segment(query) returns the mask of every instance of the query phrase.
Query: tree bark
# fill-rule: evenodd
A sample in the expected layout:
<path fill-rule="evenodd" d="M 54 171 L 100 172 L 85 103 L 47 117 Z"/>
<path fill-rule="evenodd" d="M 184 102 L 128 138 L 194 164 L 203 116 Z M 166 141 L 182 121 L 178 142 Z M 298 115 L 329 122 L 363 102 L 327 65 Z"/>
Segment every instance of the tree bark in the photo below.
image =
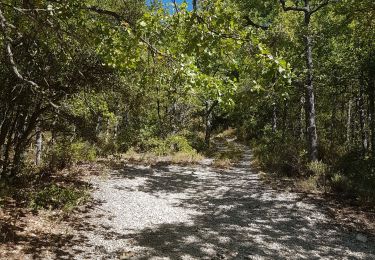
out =
<path fill-rule="evenodd" d="M 349 99 L 348 104 L 347 121 L 347 125 L 346 142 L 349 147 L 351 144 L 351 134 L 352 120 L 351 116 L 352 112 L 352 103 L 351 99 Z"/>
<path fill-rule="evenodd" d="M 277 111 L 276 104 L 273 104 L 272 111 L 272 132 L 275 133 L 277 129 Z"/>
<path fill-rule="evenodd" d="M 369 99 L 369 107 L 370 121 L 371 141 L 371 154 L 374 161 L 375 157 L 375 77 L 374 79 L 370 80 L 368 89 Z"/>
<path fill-rule="evenodd" d="M 192 2 L 193 10 L 196 11 L 197 9 L 197 0 L 193 0 Z"/>
<path fill-rule="evenodd" d="M 365 155 L 368 149 L 368 139 L 366 129 L 366 115 L 364 103 L 364 85 L 363 78 L 361 78 L 359 91 L 358 102 L 358 108 L 360 125 L 361 143 L 362 147 L 362 151 L 363 155 Z"/>
<path fill-rule="evenodd" d="M 299 130 L 299 134 L 300 140 L 304 140 L 305 132 L 306 128 L 305 121 L 306 123 L 304 109 L 305 101 L 305 97 L 302 95 L 300 99 L 300 105 L 301 105 L 300 109 Z"/>
<path fill-rule="evenodd" d="M 206 118 L 205 137 L 205 143 L 208 149 L 210 146 L 210 142 L 212 127 L 212 114 L 210 113 L 211 114 L 207 114 Z"/>
<path fill-rule="evenodd" d="M 96 132 L 97 138 L 102 130 L 102 122 L 103 120 L 101 115 L 98 115 L 96 128 Z"/>
<path fill-rule="evenodd" d="M 210 106 L 209 102 L 206 102 L 205 121 L 205 143 L 208 149 L 210 146 L 210 141 L 213 124 L 213 110 L 218 103 L 217 101 L 214 101 Z"/>
<path fill-rule="evenodd" d="M 306 103 L 307 125 L 307 133 L 308 147 L 309 161 L 318 161 L 318 138 L 316 126 L 316 121 L 315 100 L 313 80 L 313 60 L 312 49 L 313 47 L 312 38 L 309 31 L 310 17 L 310 13 L 305 13 L 305 21 L 306 33 L 305 37 L 306 53 L 305 51 L 306 59 L 307 70 L 306 87 Z"/>
<path fill-rule="evenodd" d="M 36 128 L 36 132 L 35 147 L 35 165 L 40 165 L 41 161 L 42 151 L 42 132 L 40 127 L 39 124 Z"/>

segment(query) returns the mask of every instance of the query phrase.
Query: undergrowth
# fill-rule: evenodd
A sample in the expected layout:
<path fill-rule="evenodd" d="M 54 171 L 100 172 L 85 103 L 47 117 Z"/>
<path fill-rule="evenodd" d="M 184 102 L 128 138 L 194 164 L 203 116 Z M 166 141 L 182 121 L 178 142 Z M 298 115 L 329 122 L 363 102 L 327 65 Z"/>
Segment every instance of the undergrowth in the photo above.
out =
<path fill-rule="evenodd" d="M 38 191 L 32 192 L 29 206 L 34 210 L 46 209 L 51 210 L 56 210 L 71 211 L 73 208 L 82 204 L 88 199 L 89 195 L 87 189 L 81 189 L 71 186 L 65 187 L 54 184 L 51 184 Z"/>
<path fill-rule="evenodd" d="M 204 157 L 198 153 L 196 149 L 193 148 L 187 138 L 183 136 L 177 135 L 171 135 L 164 139 L 152 138 L 142 143 L 137 147 L 133 147 L 129 149 L 126 153 L 121 155 L 120 157 L 127 160 L 131 161 L 147 163 L 153 163 L 159 160 L 164 160 L 169 161 L 173 163 L 195 163 L 201 161 Z"/>
<path fill-rule="evenodd" d="M 352 199 L 356 199 L 366 204 L 375 204 L 375 162 L 368 157 L 363 158 L 362 151 L 351 150 L 349 148 L 339 147 L 340 150 L 336 152 L 326 152 L 326 148 L 323 141 L 319 148 L 321 156 L 319 161 L 309 163 L 306 152 L 304 142 L 295 138 L 280 135 L 277 133 L 259 139 L 251 144 L 255 156 L 261 169 L 264 171 L 274 173 L 272 176 L 277 176 L 282 178 L 287 177 L 293 178 L 297 188 L 306 191 L 334 193 Z"/>

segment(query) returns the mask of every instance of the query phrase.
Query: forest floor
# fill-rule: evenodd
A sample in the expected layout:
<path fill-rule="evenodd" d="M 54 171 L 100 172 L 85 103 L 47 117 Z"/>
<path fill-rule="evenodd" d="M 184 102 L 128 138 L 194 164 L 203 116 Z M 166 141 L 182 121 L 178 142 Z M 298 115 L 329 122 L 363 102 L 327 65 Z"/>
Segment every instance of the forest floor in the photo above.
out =
<path fill-rule="evenodd" d="M 22 259 L 201 259 L 375 259 L 375 237 L 373 230 L 357 229 L 350 220 L 346 223 L 333 218 L 332 206 L 335 212 L 343 209 L 315 196 L 302 193 L 275 189 L 264 183 L 251 166 L 252 155 L 249 147 L 233 143 L 243 150 L 242 158 L 235 165 L 222 169 L 213 167 L 213 159 L 204 159 L 201 164 L 192 166 L 172 165 L 167 163 L 150 166 L 128 165 L 119 167 L 106 174 L 88 175 L 84 178 L 93 185 L 92 202 L 79 210 L 72 216 L 47 229 L 42 223 L 37 223 L 45 233 L 35 233 L 28 241 L 27 250 L 23 250 Z M 20 252 L 19 246 L 12 249 Z M 2 255 L 11 258 L 12 254 L 7 254 Z"/>

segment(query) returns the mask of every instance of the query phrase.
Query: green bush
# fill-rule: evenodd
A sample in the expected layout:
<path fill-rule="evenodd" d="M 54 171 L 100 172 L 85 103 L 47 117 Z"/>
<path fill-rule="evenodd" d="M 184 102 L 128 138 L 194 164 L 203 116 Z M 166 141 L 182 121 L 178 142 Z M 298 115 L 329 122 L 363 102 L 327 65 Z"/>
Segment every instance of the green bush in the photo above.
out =
<path fill-rule="evenodd" d="M 191 132 L 186 134 L 186 137 L 189 142 L 190 143 L 192 148 L 199 152 L 204 152 L 207 150 L 207 146 L 205 140 L 205 134 L 202 132 Z"/>
<path fill-rule="evenodd" d="M 166 144 L 170 149 L 173 153 L 180 152 L 190 152 L 194 150 L 187 139 L 183 136 L 177 135 L 171 135 L 173 136 L 169 136 L 165 141 Z"/>
<path fill-rule="evenodd" d="M 195 152 L 195 149 L 191 146 L 189 142 L 184 136 L 176 135 L 172 135 L 165 138 L 167 139 L 150 138 L 141 145 L 143 149 L 147 151 L 147 152 L 151 152 L 159 156 L 170 155 L 180 152 L 191 153 L 191 152 Z"/>
<path fill-rule="evenodd" d="M 307 164 L 307 168 L 310 176 L 309 179 L 312 185 L 315 185 L 315 188 L 319 188 L 324 187 L 325 192 L 326 191 L 327 183 L 327 179 L 328 169 L 329 171 L 328 165 L 324 163 L 321 161 L 315 161 Z"/>
<path fill-rule="evenodd" d="M 99 139 L 98 144 L 97 142 L 98 148 L 98 153 L 99 151 L 100 155 L 105 156 L 112 155 L 117 153 L 119 149 L 119 146 L 116 140 L 114 139 L 104 140 L 106 139 Z"/>
<path fill-rule="evenodd" d="M 374 161 L 367 157 L 363 158 L 361 151 L 350 151 L 340 159 L 336 167 L 335 171 L 339 173 L 332 178 L 332 182 L 336 190 L 349 194 L 353 194 L 358 196 L 364 200 L 370 200 L 375 201 L 375 165 Z"/>
<path fill-rule="evenodd" d="M 347 191 L 350 190 L 350 185 L 351 187 L 350 180 L 345 176 L 344 176 L 340 173 L 335 173 L 331 178 L 331 186 L 334 191 L 342 193 Z"/>
<path fill-rule="evenodd" d="M 266 135 L 258 141 L 252 145 L 254 153 L 261 163 L 264 168 L 269 169 L 281 174 L 290 176 L 295 175 L 303 175 L 306 173 L 307 155 L 306 151 L 302 148 L 304 143 L 299 143 L 295 138 L 291 137 L 283 137 L 278 133 L 271 133 L 266 136 Z"/>
<path fill-rule="evenodd" d="M 62 169 L 70 166 L 78 162 L 82 162 L 93 161 L 96 159 L 97 154 L 97 150 L 90 143 L 81 141 L 77 141 L 72 143 L 64 142 L 56 144 L 53 148 L 49 151 L 47 160 L 48 164 L 51 169 Z"/>
<path fill-rule="evenodd" d="M 81 190 L 73 187 L 62 187 L 52 184 L 33 194 L 30 203 L 30 207 L 35 210 L 42 209 L 47 209 L 56 210 L 54 209 L 70 210 L 84 202 L 88 198 L 88 194 L 85 190 Z"/>

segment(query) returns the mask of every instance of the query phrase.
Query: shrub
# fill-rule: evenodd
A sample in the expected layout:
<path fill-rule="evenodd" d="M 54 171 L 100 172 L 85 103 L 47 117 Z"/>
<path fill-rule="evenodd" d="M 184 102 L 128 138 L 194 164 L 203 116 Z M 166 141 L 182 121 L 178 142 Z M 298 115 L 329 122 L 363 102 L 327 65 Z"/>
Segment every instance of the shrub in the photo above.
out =
<path fill-rule="evenodd" d="M 308 191 L 317 191 L 322 189 L 320 188 L 324 188 L 325 193 L 326 191 L 327 186 L 326 179 L 328 171 L 328 165 L 320 161 L 314 161 L 316 162 L 311 162 L 307 164 L 307 172 L 309 173 L 307 179 L 306 177 L 301 180 L 297 181 L 297 186 L 303 190 Z"/>
<path fill-rule="evenodd" d="M 369 201 L 371 200 L 375 201 L 375 168 L 374 161 L 367 157 L 363 158 L 361 151 L 350 151 L 340 159 L 335 169 L 338 174 L 331 180 L 336 190 L 341 191 L 359 196 L 363 200 Z"/>
<path fill-rule="evenodd" d="M 146 141 L 141 145 L 144 151 L 145 150 L 151 152 L 159 156 L 167 155 L 171 155 L 176 153 L 179 152 L 184 152 L 189 153 L 195 151 L 192 147 L 189 142 L 184 136 L 176 135 L 172 135 L 170 136 L 169 136 L 165 139 L 164 140 L 156 138 L 151 138 Z"/>
<path fill-rule="evenodd" d="M 205 134 L 202 132 L 191 132 L 193 133 L 188 133 L 187 138 L 192 147 L 197 151 L 200 152 L 206 151 L 207 147 L 206 143 L 205 142 Z"/>
<path fill-rule="evenodd" d="M 227 129 L 215 136 L 215 138 L 221 140 L 219 139 L 224 140 L 225 140 L 229 138 L 236 138 L 237 130 L 234 128 L 229 127 L 228 129 Z"/>
<path fill-rule="evenodd" d="M 121 156 L 124 158 L 131 161 L 147 163 L 154 163 L 161 159 L 164 160 L 169 160 L 174 163 L 196 163 L 204 158 L 193 148 L 191 146 L 189 142 L 185 137 L 178 135 L 172 135 L 163 140 L 155 138 L 150 138 L 141 145 L 143 152 L 139 152 L 136 148 L 131 148 L 124 154 Z M 165 158 L 157 158 L 160 156 Z"/>
<path fill-rule="evenodd" d="M 187 139 L 183 136 L 177 135 L 173 135 L 171 136 L 170 136 L 165 140 L 166 144 L 170 149 L 173 152 L 191 152 L 194 150 Z"/>
<path fill-rule="evenodd" d="M 334 173 L 331 179 L 331 186 L 334 191 L 342 193 L 347 191 L 350 190 L 350 182 L 348 178 L 344 176 L 340 173 Z"/>
<path fill-rule="evenodd" d="M 92 145 L 87 142 L 78 141 L 72 143 L 64 142 L 56 144 L 49 152 L 47 157 L 47 161 L 50 169 L 62 169 L 70 166 L 78 162 L 93 161 L 96 159 L 97 151 Z"/>
<path fill-rule="evenodd" d="M 323 186 L 326 192 L 327 181 L 328 165 L 320 161 L 315 161 L 307 164 L 307 167 L 310 172 L 311 175 L 310 178 L 311 179 L 315 181 L 315 184 L 318 188 Z"/>
<path fill-rule="evenodd" d="M 35 210 L 42 209 L 48 209 L 53 210 L 57 209 L 70 210 L 76 206 L 80 205 L 82 203 L 88 198 L 88 194 L 85 190 L 81 190 L 73 187 L 61 187 L 53 184 L 43 188 L 41 191 L 39 191 L 34 193 L 31 198 L 30 207 Z"/>
<path fill-rule="evenodd" d="M 289 176 L 298 175 L 302 175 L 306 173 L 307 156 L 307 152 L 302 148 L 304 143 L 300 143 L 294 138 L 283 137 L 277 133 L 273 133 L 269 136 L 265 136 L 255 143 L 253 145 L 254 149 L 253 150 L 255 155 L 259 160 L 262 164 L 260 166 L 271 170 L 281 174 Z"/>

